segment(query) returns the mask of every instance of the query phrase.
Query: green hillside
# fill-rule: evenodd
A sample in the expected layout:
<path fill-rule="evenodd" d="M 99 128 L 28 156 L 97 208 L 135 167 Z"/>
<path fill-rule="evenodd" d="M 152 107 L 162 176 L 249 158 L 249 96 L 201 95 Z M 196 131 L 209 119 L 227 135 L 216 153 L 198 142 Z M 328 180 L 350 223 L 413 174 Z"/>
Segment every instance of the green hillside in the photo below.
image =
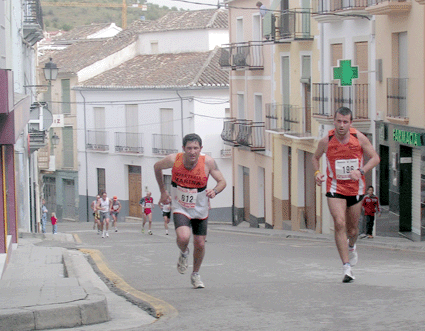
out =
<path fill-rule="evenodd" d="M 122 4 L 122 0 L 108 0 L 74 1 L 64 0 L 58 1 L 46 0 L 42 0 L 42 6 L 44 26 L 45 30 L 49 31 L 60 30 L 58 29 L 67 31 L 77 26 L 88 25 L 92 23 L 116 23 L 117 26 L 122 26 L 122 8 L 95 7 L 51 6 L 44 6 L 44 2 L 64 3 L 77 2 L 86 3 L 90 2 L 95 3 L 101 3 Z M 148 4 L 148 10 L 143 12 L 141 8 L 135 8 L 131 5 L 137 1 L 132 2 L 127 1 L 127 27 L 132 22 L 140 19 L 142 15 L 147 20 L 155 20 L 164 15 L 171 10 L 177 10 L 176 6 L 171 8 L 154 4 Z M 144 0 L 139 0 L 140 5 L 147 2 Z"/>

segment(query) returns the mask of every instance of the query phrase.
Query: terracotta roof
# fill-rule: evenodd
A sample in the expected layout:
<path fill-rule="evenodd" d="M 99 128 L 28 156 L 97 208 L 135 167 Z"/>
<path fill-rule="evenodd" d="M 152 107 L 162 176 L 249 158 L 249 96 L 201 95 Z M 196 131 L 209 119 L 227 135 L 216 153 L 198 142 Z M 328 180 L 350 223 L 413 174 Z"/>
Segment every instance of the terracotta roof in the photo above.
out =
<path fill-rule="evenodd" d="M 221 9 L 210 9 L 206 10 L 186 11 L 172 11 L 150 24 L 146 24 L 141 21 L 134 21 L 128 29 L 136 29 L 139 33 L 143 33 L 161 31 L 183 30 L 204 29 L 228 29 L 228 14 L 227 10 Z"/>
<path fill-rule="evenodd" d="M 65 49 L 59 50 L 46 50 L 43 55 L 39 57 L 39 64 L 42 68 L 46 62 L 48 62 L 50 57 L 52 57 L 55 64 L 59 67 L 61 72 L 76 74 L 80 70 L 112 54 L 117 52 L 131 44 L 137 41 L 138 34 L 130 30 L 123 30 L 114 37 L 106 39 L 93 39 L 83 40 L 71 45 Z"/>
<path fill-rule="evenodd" d="M 117 67 L 81 83 L 79 87 L 92 88 L 102 88 L 145 89 L 155 88 L 164 89 L 172 88 L 203 87 L 227 87 L 229 84 L 229 77 L 227 72 L 221 70 L 218 63 L 219 55 L 219 47 L 212 51 L 206 52 L 200 52 L 171 54 L 140 55 L 128 61 Z"/>
<path fill-rule="evenodd" d="M 59 40 L 63 41 L 64 40 L 76 40 L 87 39 L 87 37 L 95 33 L 107 28 L 112 24 L 110 23 L 93 23 L 89 25 L 80 26 L 76 27 L 71 30 L 66 32 L 64 30 L 61 35 L 56 36 L 52 36 L 52 40 L 58 41 Z"/>
<path fill-rule="evenodd" d="M 45 50 L 43 54 L 39 57 L 39 66 L 44 68 L 44 64 L 52 57 L 62 73 L 70 73 L 75 74 L 82 69 L 126 47 L 132 43 L 136 42 L 139 34 L 144 33 L 158 31 L 183 30 L 194 29 L 227 29 L 227 10 L 217 9 L 212 10 L 184 11 L 171 12 L 156 21 L 136 21 L 131 24 L 128 29 L 122 31 L 113 37 L 105 39 L 89 39 L 81 40 L 61 50 Z"/>

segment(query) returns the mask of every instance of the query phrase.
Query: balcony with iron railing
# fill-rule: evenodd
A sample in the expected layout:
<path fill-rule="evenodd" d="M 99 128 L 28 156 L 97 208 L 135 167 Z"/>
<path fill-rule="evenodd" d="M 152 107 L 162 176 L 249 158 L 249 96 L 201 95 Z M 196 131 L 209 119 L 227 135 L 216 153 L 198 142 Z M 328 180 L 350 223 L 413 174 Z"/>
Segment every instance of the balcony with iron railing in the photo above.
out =
<path fill-rule="evenodd" d="M 44 38 L 43 33 L 43 20 L 41 4 L 40 0 L 25 0 L 23 6 L 23 15 L 24 19 L 23 26 L 23 35 L 26 41 L 31 45 L 33 45 Z"/>
<path fill-rule="evenodd" d="M 251 41 L 249 42 L 235 43 L 223 45 L 221 48 L 221 53 L 219 61 L 220 66 L 222 69 L 241 70 L 260 70 L 264 69 L 263 49 L 263 45 L 261 41 Z"/>
<path fill-rule="evenodd" d="M 408 89 L 408 78 L 387 78 L 387 118 L 392 119 L 398 119 L 408 123 L 408 107 L 407 103 Z"/>
<path fill-rule="evenodd" d="M 335 110 L 341 107 L 348 107 L 353 113 L 353 120 L 359 122 L 365 122 L 365 125 L 369 125 L 369 111 L 368 94 L 369 84 L 354 84 L 351 86 L 346 86 L 342 87 L 335 83 L 312 83 L 312 98 L 313 116 L 317 121 L 325 123 L 332 122 L 334 117 Z"/>
<path fill-rule="evenodd" d="M 152 153 L 156 155 L 166 155 L 179 152 L 178 151 L 177 147 L 177 139 L 178 139 L 177 135 L 158 134 L 154 134 L 152 135 L 153 139 L 153 142 Z"/>
<path fill-rule="evenodd" d="M 236 141 L 240 148 L 245 149 L 252 151 L 265 151 L 265 122 L 254 122 L 250 120 L 244 120 L 236 123 L 236 130 L 237 132 Z"/>
<path fill-rule="evenodd" d="M 275 43 L 284 42 L 288 42 L 300 40 L 313 40 L 313 36 L 311 30 L 311 8 L 295 8 L 297 9 L 285 10 L 278 14 L 273 14 L 269 20 L 263 20 L 264 27 L 263 29 L 266 39 L 271 32 L 271 38 Z M 267 26 L 271 23 L 271 27 Z"/>
<path fill-rule="evenodd" d="M 368 15 L 366 9 L 370 0 L 313 0 L 312 3 L 313 8 L 312 11 L 312 16 L 319 22 L 330 22 L 343 19 L 351 18 L 353 17 L 349 15 Z"/>
<path fill-rule="evenodd" d="M 143 134 L 141 133 L 118 132 L 115 132 L 115 152 L 121 153 L 136 154 L 141 155 L 144 153 L 143 140 Z"/>
<path fill-rule="evenodd" d="M 229 118 L 224 120 L 223 130 L 221 134 L 221 137 L 225 144 L 235 147 L 239 147 L 253 151 L 265 151 L 265 126 L 264 122 L 253 122 L 252 120 Z"/>
<path fill-rule="evenodd" d="M 305 107 L 283 104 L 271 103 L 266 105 L 266 130 L 278 134 L 283 134 L 300 138 L 306 138 L 311 137 L 311 121 L 312 111 L 311 107 Z"/>
<path fill-rule="evenodd" d="M 88 130 L 87 133 L 87 140 L 86 149 L 94 151 L 105 152 L 109 151 L 109 146 L 107 140 L 107 131 L 93 130 Z"/>
<path fill-rule="evenodd" d="M 367 12 L 372 15 L 391 15 L 410 12 L 412 4 L 411 0 L 368 0 L 368 6 L 366 9 Z"/>
<path fill-rule="evenodd" d="M 234 118 L 226 118 L 223 123 L 223 129 L 221 135 L 221 137 L 225 145 L 227 145 L 235 147 L 239 146 L 239 145 L 236 140 L 238 134 L 236 130 L 240 128 L 235 124 L 246 121 L 244 120 L 238 120 Z"/>

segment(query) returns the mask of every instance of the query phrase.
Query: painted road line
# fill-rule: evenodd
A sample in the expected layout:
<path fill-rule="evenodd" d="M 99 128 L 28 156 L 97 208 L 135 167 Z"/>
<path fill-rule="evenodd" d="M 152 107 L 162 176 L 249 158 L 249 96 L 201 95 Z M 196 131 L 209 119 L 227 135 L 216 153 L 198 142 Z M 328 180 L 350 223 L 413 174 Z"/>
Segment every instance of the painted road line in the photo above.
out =
<path fill-rule="evenodd" d="M 141 300 L 148 304 L 155 310 L 155 314 L 157 318 L 162 317 L 168 317 L 166 318 L 176 317 L 178 314 L 178 310 L 168 303 L 162 300 L 149 295 L 133 288 L 120 277 L 107 267 L 104 261 L 103 254 L 99 250 L 91 249 L 80 249 L 81 252 L 90 255 L 100 271 L 106 277 L 118 288 L 126 293 L 128 293 L 136 298 Z"/>

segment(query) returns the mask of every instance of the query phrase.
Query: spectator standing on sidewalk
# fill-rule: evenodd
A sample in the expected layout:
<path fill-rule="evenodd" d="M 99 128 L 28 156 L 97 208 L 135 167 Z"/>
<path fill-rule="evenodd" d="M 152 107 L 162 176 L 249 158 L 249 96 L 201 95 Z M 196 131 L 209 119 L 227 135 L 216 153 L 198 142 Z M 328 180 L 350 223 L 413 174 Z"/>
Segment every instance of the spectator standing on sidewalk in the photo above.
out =
<path fill-rule="evenodd" d="M 48 211 L 45 205 L 46 204 L 45 199 L 42 199 L 42 204 L 41 211 L 42 215 L 41 216 L 41 221 L 42 233 L 46 233 L 46 229 L 47 215 Z"/>
<path fill-rule="evenodd" d="M 53 234 L 57 234 L 57 220 L 55 212 L 52 212 L 51 216 L 52 232 Z"/>
<path fill-rule="evenodd" d="M 367 194 L 363 200 L 362 205 L 364 212 L 366 223 L 366 228 L 367 228 L 366 232 L 367 238 L 372 239 L 373 237 L 373 230 L 375 218 L 375 214 L 377 210 L 378 212 L 378 216 L 381 216 L 381 211 L 378 197 L 374 195 L 374 190 L 373 186 L 369 186 L 367 190 Z"/>

